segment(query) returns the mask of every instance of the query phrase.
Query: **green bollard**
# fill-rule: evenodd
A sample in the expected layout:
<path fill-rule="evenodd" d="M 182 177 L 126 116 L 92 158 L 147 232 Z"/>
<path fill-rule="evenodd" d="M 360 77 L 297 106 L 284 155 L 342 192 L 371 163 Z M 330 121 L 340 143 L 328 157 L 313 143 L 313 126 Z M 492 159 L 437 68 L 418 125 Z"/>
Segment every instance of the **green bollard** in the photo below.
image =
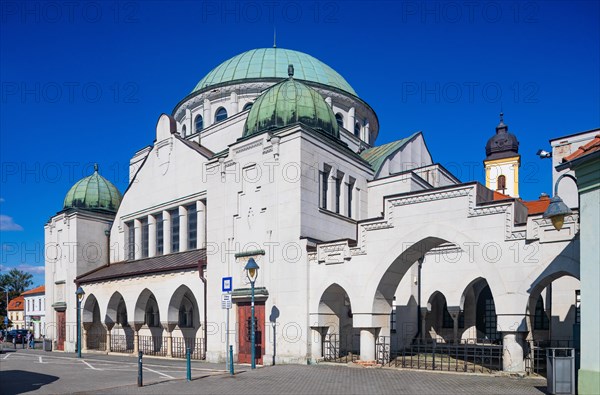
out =
<path fill-rule="evenodd" d="M 230 374 L 233 375 L 234 375 L 234 371 L 233 356 L 233 347 L 234 346 L 230 345 L 229 352 L 229 362 Z"/>
<path fill-rule="evenodd" d="M 143 385 L 143 381 L 142 368 L 143 370 L 142 360 L 143 352 L 141 351 L 139 351 L 138 356 L 138 379 L 137 383 L 138 387 L 142 387 Z"/>
<path fill-rule="evenodd" d="M 189 346 L 186 351 L 186 355 L 187 373 L 187 377 L 186 377 L 188 382 L 191 381 L 191 354 Z"/>

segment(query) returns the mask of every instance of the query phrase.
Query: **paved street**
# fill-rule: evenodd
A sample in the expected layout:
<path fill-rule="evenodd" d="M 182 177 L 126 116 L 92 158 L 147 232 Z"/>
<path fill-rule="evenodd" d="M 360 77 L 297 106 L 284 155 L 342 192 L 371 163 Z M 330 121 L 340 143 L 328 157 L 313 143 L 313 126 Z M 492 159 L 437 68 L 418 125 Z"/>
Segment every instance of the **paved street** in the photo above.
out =
<path fill-rule="evenodd" d="M 192 382 L 185 381 L 185 361 L 144 357 L 144 388 L 137 388 L 137 366 L 135 358 L 127 356 L 86 355 L 78 360 L 73 354 L 51 353 L 35 350 L 18 350 L 0 354 L 0 394 L 30 393 L 35 394 L 75 393 L 130 394 L 144 393 L 153 394 L 190 393 L 205 394 L 366 394 L 539 394 L 543 394 L 545 390 L 545 379 L 522 379 L 503 377 L 468 375 L 375 368 L 366 368 L 331 365 L 284 365 L 260 368 L 252 372 L 247 366 L 236 366 L 236 375 L 232 377 L 224 369 L 224 365 L 199 362 L 192 362 Z"/>

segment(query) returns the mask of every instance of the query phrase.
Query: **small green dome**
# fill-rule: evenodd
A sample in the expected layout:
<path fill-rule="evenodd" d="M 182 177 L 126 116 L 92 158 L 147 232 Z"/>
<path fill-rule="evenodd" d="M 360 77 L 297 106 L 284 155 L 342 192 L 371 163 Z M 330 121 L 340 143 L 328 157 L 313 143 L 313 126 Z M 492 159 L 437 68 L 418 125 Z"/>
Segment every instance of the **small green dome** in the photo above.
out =
<path fill-rule="evenodd" d="M 120 204 L 122 196 L 116 187 L 109 181 L 98 174 L 98 165 L 95 165 L 93 174 L 78 181 L 68 192 L 64 200 L 63 209 L 72 208 L 81 208 L 95 210 L 103 210 L 116 212 Z"/>
<path fill-rule="evenodd" d="M 335 138 L 339 138 L 339 127 L 332 109 L 318 92 L 304 84 L 292 78 L 293 72 L 293 66 L 289 65 L 290 78 L 271 87 L 256 99 L 248 115 L 243 132 L 244 137 L 266 131 L 284 127 L 291 124 L 300 123 L 321 131 Z"/>
<path fill-rule="evenodd" d="M 275 78 L 286 78 L 288 64 L 294 64 L 296 68 L 296 78 L 302 80 L 330 86 L 340 89 L 353 95 L 358 96 L 356 92 L 340 74 L 324 63 L 310 55 L 297 51 L 280 48 L 262 48 L 247 51 L 225 61 L 216 67 L 200 80 L 192 92 L 193 93 L 211 86 L 236 81 Z"/>

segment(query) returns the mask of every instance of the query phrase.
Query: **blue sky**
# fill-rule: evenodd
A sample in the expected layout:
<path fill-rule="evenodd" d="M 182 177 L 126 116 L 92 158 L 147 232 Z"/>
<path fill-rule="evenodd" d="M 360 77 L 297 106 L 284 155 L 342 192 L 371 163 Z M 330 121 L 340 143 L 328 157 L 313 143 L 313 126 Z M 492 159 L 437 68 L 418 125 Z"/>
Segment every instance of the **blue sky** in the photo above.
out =
<path fill-rule="evenodd" d="M 434 159 L 455 173 L 463 181 L 484 181 L 482 162 L 486 140 L 493 135 L 502 106 L 509 129 L 520 139 L 521 169 L 521 196 L 527 200 L 536 199 L 541 192 L 551 192 L 550 163 L 534 156 L 538 148 L 549 148 L 548 139 L 600 127 L 600 9 L 597 1 L 464 2 L 417 1 L 361 2 L 322 1 L 318 2 L 116 1 L 25 2 L 4 0 L 0 5 L 0 165 L 0 234 L 2 271 L 17 267 L 34 273 L 35 286 L 43 283 L 43 226 L 62 206 L 63 197 L 73 183 L 92 172 L 94 161 L 99 163 L 101 173 L 124 191 L 127 185 L 127 165 L 134 152 L 153 142 L 155 124 L 161 112 L 169 113 L 207 72 L 224 60 L 249 49 L 273 46 L 273 29 L 277 30 L 277 46 L 309 53 L 337 70 L 378 114 L 381 129 L 377 144 L 383 144 L 421 129 Z"/>

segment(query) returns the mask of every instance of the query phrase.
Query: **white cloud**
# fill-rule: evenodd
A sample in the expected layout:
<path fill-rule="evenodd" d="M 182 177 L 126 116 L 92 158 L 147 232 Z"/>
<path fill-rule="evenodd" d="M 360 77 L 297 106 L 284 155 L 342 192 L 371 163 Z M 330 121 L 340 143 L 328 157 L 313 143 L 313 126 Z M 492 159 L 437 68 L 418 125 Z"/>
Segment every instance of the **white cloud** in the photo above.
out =
<path fill-rule="evenodd" d="M 0 198 L 0 203 L 6 202 L 5 201 L 5 199 L 1 197 Z"/>
<path fill-rule="evenodd" d="M 9 216 L 5 215 L 0 215 L 0 231 L 22 231 L 23 229 L 24 228 L 20 225 L 14 222 L 13 218 Z"/>

